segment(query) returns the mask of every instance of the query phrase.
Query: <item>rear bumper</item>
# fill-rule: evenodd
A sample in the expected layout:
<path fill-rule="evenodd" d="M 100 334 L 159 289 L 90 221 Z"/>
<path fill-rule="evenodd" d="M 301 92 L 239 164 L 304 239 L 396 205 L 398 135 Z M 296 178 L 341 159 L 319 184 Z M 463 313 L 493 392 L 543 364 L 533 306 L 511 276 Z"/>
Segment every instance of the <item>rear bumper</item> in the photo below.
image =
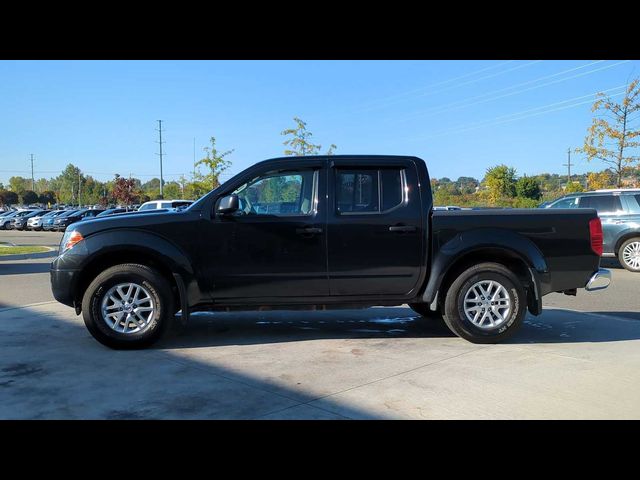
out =
<path fill-rule="evenodd" d="M 611 281 L 611 274 L 609 270 L 605 269 L 600 269 L 592 275 L 585 287 L 586 291 L 595 291 L 605 289 L 608 287 Z"/>

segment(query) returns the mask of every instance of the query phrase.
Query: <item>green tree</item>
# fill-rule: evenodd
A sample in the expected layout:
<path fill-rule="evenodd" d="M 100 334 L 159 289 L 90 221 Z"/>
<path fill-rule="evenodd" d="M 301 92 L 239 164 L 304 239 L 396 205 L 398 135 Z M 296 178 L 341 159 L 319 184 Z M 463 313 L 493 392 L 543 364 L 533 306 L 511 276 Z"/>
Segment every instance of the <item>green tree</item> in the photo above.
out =
<path fill-rule="evenodd" d="M 46 205 L 49 204 L 55 204 L 56 202 L 56 197 L 54 192 L 52 191 L 43 191 L 39 196 L 39 202 Z"/>
<path fill-rule="evenodd" d="M 11 191 L 15 192 L 20 195 L 23 192 L 31 188 L 31 180 L 23 177 L 18 176 L 14 176 L 9 179 L 9 187 Z"/>
<path fill-rule="evenodd" d="M 640 79 L 635 79 L 628 86 L 621 102 L 617 103 L 604 93 L 599 93 L 596 101 L 592 107 L 592 112 L 596 113 L 584 141 L 584 145 L 575 151 L 584 153 L 589 161 L 597 159 L 610 166 L 614 173 L 617 187 L 622 187 L 622 178 L 626 168 L 639 161 L 640 157 L 632 154 L 640 145 L 637 139 L 640 135 L 640 129 L 637 121 L 639 116 L 631 116 L 640 110 Z"/>
<path fill-rule="evenodd" d="M 296 127 L 283 130 L 280 135 L 289 137 L 282 143 L 289 148 L 285 149 L 284 154 L 290 156 L 318 155 L 323 146 L 311 142 L 312 133 L 308 131 L 306 122 L 297 117 L 292 118 L 296 124 Z M 335 144 L 331 144 L 325 155 L 333 155 L 335 150 L 338 148 Z"/>
<path fill-rule="evenodd" d="M 179 183 L 175 181 L 165 182 L 164 189 L 164 197 L 168 199 L 177 199 L 182 198 L 181 193 L 181 187 Z"/>
<path fill-rule="evenodd" d="M 516 183 L 516 194 L 518 197 L 531 199 L 536 200 L 540 199 L 541 195 L 541 191 L 539 183 L 535 179 L 531 177 L 523 176 Z"/>
<path fill-rule="evenodd" d="M 306 122 L 297 117 L 292 118 L 296 123 L 296 127 L 283 130 L 281 135 L 290 137 L 283 142 L 284 146 L 291 147 L 284 150 L 285 155 L 301 156 L 318 154 L 321 148 L 321 145 L 312 144 L 310 139 L 313 135 L 309 130 L 308 132 Z M 329 149 L 332 153 L 332 148 Z"/>
<path fill-rule="evenodd" d="M 20 195 L 23 204 L 27 205 L 32 204 L 38 202 L 38 196 L 34 191 L 30 190 L 24 190 Z"/>
<path fill-rule="evenodd" d="M 197 171 L 194 179 L 198 184 L 198 190 L 205 189 L 207 192 L 220 186 L 219 175 L 231 166 L 232 162 L 226 159 L 227 156 L 234 152 L 234 149 L 223 152 L 218 151 L 216 147 L 216 139 L 212 136 L 210 139 L 211 147 L 207 147 L 203 150 L 206 152 L 206 157 L 196 162 L 196 167 L 203 165 L 208 172 L 204 175 Z"/>
<path fill-rule="evenodd" d="M 475 193 L 476 188 L 479 184 L 478 180 L 472 177 L 461 176 L 456 180 L 455 184 L 459 192 L 463 194 L 468 194 Z"/>
<path fill-rule="evenodd" d="M 565 193 L 570 193 L 581 192 L 585 191 L 581 183 L 577 181 L 573 181 L 566 184 Z"/>
<path fill-rule="evenodd" d="M 514 208 L 537 208 L 540 203 L 540 201 L 536 199 L 518 196 L 513 199 L 510 206 Z"/>
<path fill-rule="evenodd" d="M 4 206 L 6 205 L 8 206 L 13 205 L 18 203 L 18 195 L 15 191 L 0 190 L 0 205 Z"/>
<path fill-rule="evenodd" d="M 61 203 L 69 204 L 78 202 L 78 196 L 79 184 L 82 191 L 82 177 L 80 169 L 72 164 L 68 164 L 59 176 L 53 179 L 51 183 L 52 189 Z"/>
<path fill-rule="evenodd" d="M 160 198 L 160 178 L 153 178 L 146 182 L 141 185 L 142 191 L 151 198 L 156 199 Z"/>
<path fill-rule="evenodd" d="M 516 192 L 516 170 L 503 164 L 487 169 L 483 183 L 485 184 L 489 192 L 489 197 L 492 202 L 496 202 L 503 197 L 511 198 L 515 196 Z"/>
<path fill-rule="evenodd" d="M 41 178 L 35 181 L 35 191 L 38 193 L 42 193 L 46 191 L 50 190 L 49 182 L 50 181 L 44 178 Z"/>

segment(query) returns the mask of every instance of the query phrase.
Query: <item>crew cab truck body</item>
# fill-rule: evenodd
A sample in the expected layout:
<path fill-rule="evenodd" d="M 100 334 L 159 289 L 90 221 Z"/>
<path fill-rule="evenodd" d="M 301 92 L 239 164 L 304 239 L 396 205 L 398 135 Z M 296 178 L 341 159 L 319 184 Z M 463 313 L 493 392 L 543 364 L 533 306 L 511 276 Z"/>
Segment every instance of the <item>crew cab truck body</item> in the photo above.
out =
<path fill-rule="evenodd" d="M 50 266 L 54 298 L 82 313 L 87 328 L 99 342 L 114 348 L 136 348 L 150 345 L 165 333 L 178 310 L 184 323 L 194 310 L 271 309 L 389 306 L 407 304 L 423 316 L 443 319 L 452 331 L 471 342 L 490 343 L 504 340 L 515 332 L 528 310 L 536 316 L 542 311 L 542 296 L 557 291 L 575 295 L 577 288 L 600 289 L 610 284 L 609 272 L 599 268 L 602 241 L 601 224 L 594 209 L 550 210 L 485 210 L 433 211 L 429 176 L 425 162 L 413 156 L 364 156 L 283 157 L 260 162 L 230 179 L 183 211 L 148 214 L 141 212 L 94 219 L 70 225 L 61 243 L 60 254 Z"/>

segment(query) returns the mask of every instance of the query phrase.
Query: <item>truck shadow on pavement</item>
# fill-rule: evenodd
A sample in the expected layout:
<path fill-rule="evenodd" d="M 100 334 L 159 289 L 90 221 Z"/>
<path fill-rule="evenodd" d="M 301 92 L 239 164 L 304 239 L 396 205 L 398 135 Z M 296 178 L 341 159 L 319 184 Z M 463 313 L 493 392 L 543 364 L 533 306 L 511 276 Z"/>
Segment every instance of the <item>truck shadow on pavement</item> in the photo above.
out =
<path fill-rule="evenodd" d="M 387 339 L 392 342 L 394 338 L 449 338 L 458 340 L 442 321 L 420 317 L 409 308 L 391 307 L 358 310 L 312 311 L 273 311 L 197 313 L 192 315 L 186 328 L 176 326 L 173 332 L 159 345 L 165 349 L 197 348 L 210 346 L 245 345 L 303 341 L 323 339 L 347 339 L 370 338 Z M 504 344 L 559 343 L 614 342 L 640 339 L 640 314 L 636 312 L 604 312 L 586 315 L 572 310 L 548 309 L 539 317 L 528 315 L 519 331 Z"/>
<path fill-rule="evenodd" d="M 267 367 L 274 362 L 269 358 L 261 370 L 257 365 L 228 363 L 211 348 L 212 357 L 155 349 L 128 351 L 116 351 L 100 345 L 89 335 L 81 321 L 72 311 L 48 305 L 0 310 L 0 419 L 290 419 L 294 418 L 319 419 L 382 418 L 386 416 L 327 398 L 336 389 L 352 387 L 360 378 L 353 376 L 320 388 L 308 379 L 302 366 L 293 359 L 276 368 Z M 333 371 L 326 369 L 325 377 L 335 376 Z M 277 368 L 285 368 L 283 374 Z"/>

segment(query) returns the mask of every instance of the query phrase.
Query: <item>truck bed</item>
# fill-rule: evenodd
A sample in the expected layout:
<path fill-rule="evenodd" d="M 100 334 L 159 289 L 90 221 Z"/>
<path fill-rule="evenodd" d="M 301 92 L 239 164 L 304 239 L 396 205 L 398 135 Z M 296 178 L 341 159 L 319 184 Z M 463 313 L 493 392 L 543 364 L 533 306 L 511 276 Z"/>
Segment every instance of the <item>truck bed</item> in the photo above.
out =
<path fill-rule="evenodd" d="M 544 264 L 534 266 L 542 276 L 542 294 L 585 286 L 593 272 L 599 266 L 599 259 L 591 249 L 589 226 L 589 220 L 598 216 L 594 209 L 488 209 L 484 210 L 436 211 L 432 213 L 432 257 L 436 263 L 438 255 L 452 250 L 461 253 L 458 247 L 471 240 L 468 236 L 474 236 L 474 248 L 478 245 L 475 240 L 484 233 L 489 243 L 500 237 L 507 244 L 511 244 L 516 251 L 524 248 L 518 237 L 523 237 L 531 241 L 540 252 L 540 258 L 544 259 Z"/>

